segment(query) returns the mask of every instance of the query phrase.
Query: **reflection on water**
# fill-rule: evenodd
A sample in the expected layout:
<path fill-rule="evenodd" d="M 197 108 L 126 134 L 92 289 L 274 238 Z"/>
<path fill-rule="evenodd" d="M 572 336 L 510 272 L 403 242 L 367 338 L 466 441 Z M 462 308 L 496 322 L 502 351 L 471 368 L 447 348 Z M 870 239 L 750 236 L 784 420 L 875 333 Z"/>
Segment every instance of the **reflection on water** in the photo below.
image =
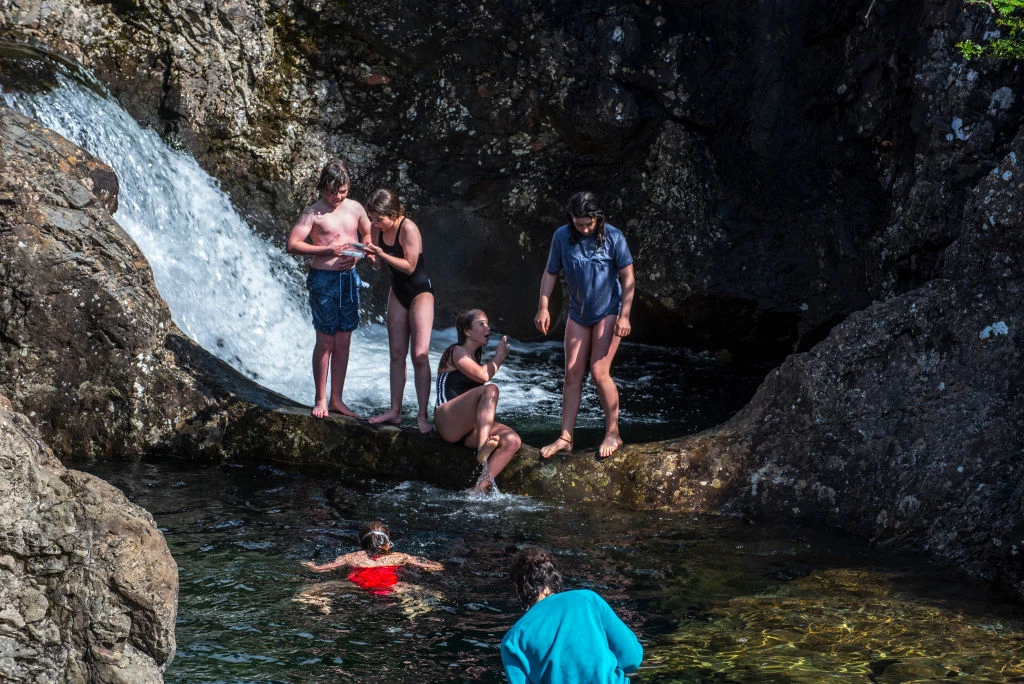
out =
<path fill-rule="evenodd" d="M 99 465 L 92 469 L 154 514 L 180 567 L 178 654 L 166 674 L 166 682 L 371 682 L 504 681 L 497 644 L 520 613 L 505 577 L 511 551 L 525 543 L 540 543 L 557 553 L 570 587 L 598 590 L 637 632 L 645 648 L 645 663 L 635 682 L 817 682 L 1024 681 L 1024 628 L 1020 604 L 929 570 L 916 558 L 887 556 L 837 537 L 800 530 L 751 525 L 721 517 L 639 513 L 606 507 L 557 505 L 514 496 L 479 499 L 414 483 L 367 482 L 351 488 L 333 480 L 286 474 L 266 467 L 224 466 L 201 469 L 194 465 L 149 463 Z M 302 560 L 323 562 L 354 549 L 357 526 L 374 517 L 388 522 L 397 549 L 439 560 L 447 569 L 437 574 L 410 570 L 401 576 L 405 591 L 378 597 L 348 584 L 340 573 L 319 576 L 300 567 Z"/>

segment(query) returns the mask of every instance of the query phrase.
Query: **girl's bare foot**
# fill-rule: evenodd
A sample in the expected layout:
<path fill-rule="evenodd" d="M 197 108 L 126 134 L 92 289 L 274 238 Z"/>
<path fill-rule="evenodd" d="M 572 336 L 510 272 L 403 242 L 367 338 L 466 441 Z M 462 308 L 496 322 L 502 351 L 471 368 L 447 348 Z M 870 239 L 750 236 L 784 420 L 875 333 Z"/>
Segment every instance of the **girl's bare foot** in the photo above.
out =
<path fill-rule="evenodd" d="M 368 422 L 371 424 L 377 424 L 386 423 L 396 425 L 401 425 L 401 415 L 399 411 L 390 410 L 386 412 L 370 418 Z"/>
<path fill-rule="evenodd" d="M 482 464 L 486 463 L 488 459 L 493 452 L 499 445 L 499 437 L 492 435 L 477 449 L 476 456 L 478 463 Z"/>
<path fill-rule="evenodd" d="M 564 452 L 571 452 L 573 445 L 572 436 L 563 431 L 555 441 L 541 449 L 540 453 L 542 458 L 547 459 L 557 453 Z"/>
<path fill-rule="evenodd" d="M 421 434 L 427 434 L 431 433 L 434 429 L 434 425 L 429 422 L 426 416 L 418 416 L 418 427 Z"/>
<path fill-rule="evenodd" d="M 329 412 L 327 406 L 326 400 L 323 401 L 318 401 L 312 409 L 312 413 L 313 417 L 320 418 L 326 418 Z"/>
<path fill-rule="evenodd" d="M 607 434 L 598 449 L 598 456 L 600 459 L 604 459 L 616 452 L 622 445 L 623 441 L 617 432 Z"/>
<path fill-rule="evenodd" d="M 356 418 L 360 417 L 342 402 L 331 400 L 329 407 L 330 411 L 333 412 L 339 413 L 344 416 Z"/>

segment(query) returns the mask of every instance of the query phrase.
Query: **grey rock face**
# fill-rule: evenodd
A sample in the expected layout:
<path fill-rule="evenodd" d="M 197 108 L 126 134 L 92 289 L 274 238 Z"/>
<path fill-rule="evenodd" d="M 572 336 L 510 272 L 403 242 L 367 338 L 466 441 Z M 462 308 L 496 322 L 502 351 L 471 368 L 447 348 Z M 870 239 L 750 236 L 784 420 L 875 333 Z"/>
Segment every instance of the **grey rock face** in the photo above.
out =
<path fill-rule="evenodd" d="M 262 232 L 280 239 L 312 194 L 315 175 L 327 157 L 342 156 L 352 162 L 356 199 L 383 185 L 397 188 L 424 230 L 427 262 L 437 288 L 438 321 L 468 306 L 482 306 L 513 335 L 532 335 L 533 300 L 521 292 L 536 289 L 553 229 L 564 222 L 562 207 L 571 193 L 586 187 L 599 193 L 611 222 L 623 229 L 637 254 L 640 292 L 635 327 L 638 337 L 775 357 L 820 339 L 832 323 L 869 302 L 873 283 L 864 276 L 874 258 L 864 247 L 885 228 L 903 150 L 916 144 L 903 113 L 914 106 L 913 88 L 896 82 L 916 67 L 911 61 L 946 5 L 929 6 L 927 16 L 893 2 L 875 3 L 885 18 L 868 25 L 854 6 L 821 7 L 806 0 L 762 3 L 754 9 L 722 3 L 608 3 L 576 8 L 535 0 L 508 2 L 298 2 L 243 0 L 227 3 L 74 1 L 57 6 L 38 0 L 0 0 L 10 37 L 44 44 L 91 67 L 136 117 L 182 143 L 230 192 L 235 202 Z"/>
<path fill-rule="evenodd" d="M 0 394 L 0 607 L 0 669 L 6 682 L 102 682 L 106 684 L 132 684 L 162 682 L 162 673 L 175 653 L 174 627 L 178 586 L 177 567 L 150 514 L 126 500 L 121 492 L 89 474 L 63 468 L 25 416 L 12 412 L 8 399 Z"/>

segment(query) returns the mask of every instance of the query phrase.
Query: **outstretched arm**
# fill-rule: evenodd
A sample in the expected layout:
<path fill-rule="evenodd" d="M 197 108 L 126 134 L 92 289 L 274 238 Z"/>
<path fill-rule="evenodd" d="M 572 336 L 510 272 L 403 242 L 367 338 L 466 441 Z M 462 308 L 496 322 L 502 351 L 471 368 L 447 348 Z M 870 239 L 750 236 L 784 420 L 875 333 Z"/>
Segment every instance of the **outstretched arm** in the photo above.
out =
<path fill-rule="evenodd" d="M 304 567 L 315 572 L 327 572 L 351 565 L 351 558 L 354 554 L 346 554 L 336 558 L 334 561 L 319 565 L 312 562 L 307 562 L 301 563 Z"/>
<path fill-rule="evenodd" d="M 416 556 L 408 556 L 410 564 L 423 569 L 433 572 L 441 571 L 444 569 L 442 564 L 428 559 Z"/>

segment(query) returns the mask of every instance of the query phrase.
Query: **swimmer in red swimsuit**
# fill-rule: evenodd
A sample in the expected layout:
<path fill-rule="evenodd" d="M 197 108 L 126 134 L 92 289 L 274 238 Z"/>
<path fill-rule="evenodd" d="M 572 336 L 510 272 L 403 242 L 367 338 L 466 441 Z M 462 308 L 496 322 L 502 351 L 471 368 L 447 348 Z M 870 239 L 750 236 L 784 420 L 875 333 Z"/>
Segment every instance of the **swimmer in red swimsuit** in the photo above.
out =
<path fill-rule="evenodd" d="M 358 586 L 378 595 L 388 594 L 399 581 L 398 570 L 400 566 L 410 565 L 434 572 L 442 570 L 443 566 L 439 563 L 423 558 L 399 552 L 391 551 L 391 543 L 386 525 L 378 520 L 364 524 L 359 533 L 360 550 L 340 556 L 333 561 L 320 565 L 307 561 L 303 566 L 316 572 L 326 572 L 342 568 L 352 568 L 347 579 Z"/>

